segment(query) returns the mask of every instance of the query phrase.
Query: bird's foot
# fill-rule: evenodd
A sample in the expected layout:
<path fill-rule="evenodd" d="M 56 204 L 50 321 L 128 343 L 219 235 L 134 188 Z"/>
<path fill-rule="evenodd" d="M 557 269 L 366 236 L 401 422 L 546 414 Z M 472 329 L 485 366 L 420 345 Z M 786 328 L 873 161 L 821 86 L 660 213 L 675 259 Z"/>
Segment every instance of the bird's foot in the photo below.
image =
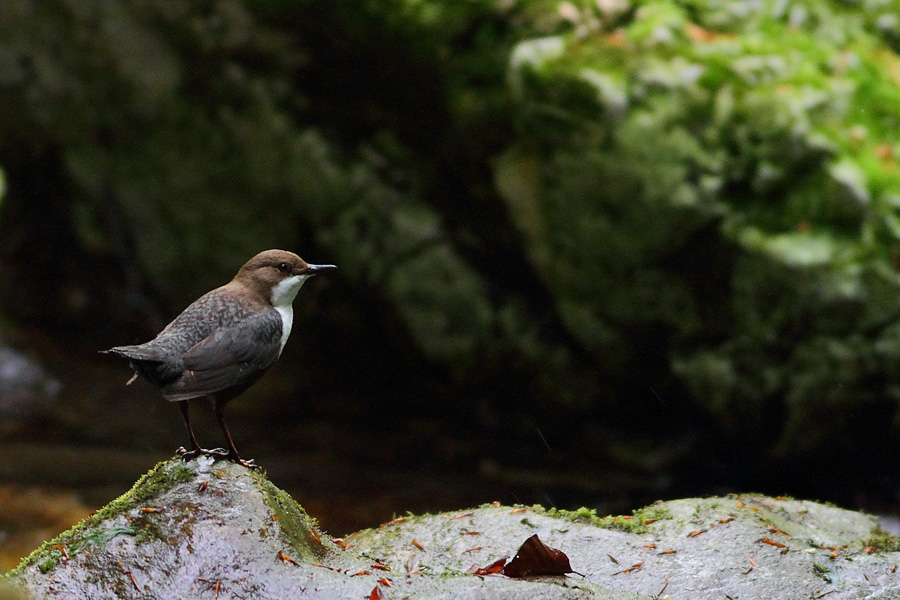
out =
<path fill-rule="evenodd" d="M 189 451 L 182 446 L 176 450 L 176 454 L 180 457 L 186 462 L 197 458 L 201 455 L 201 448 L 195 448 Z"/>
<path fill-rule="evenodd" d="M 240 458 L 237 454 L 229 453 L 225 458 L 230 461 L 245 467 L 252 470 L 260 470 L 263 468 L 255 463 L 253 459 L 246 460 Z"/>
<path fill-rule="evenodd" d="M 193 460 L 202 456 L 208 456 L 217 459 L 226 459 L 230 458 L 229 452 L 221 448 L 208 449 L 200 448 L 195 448 L 189 451 L 183 447 L 179 447 L 176 452 L 185 462 Z"/>

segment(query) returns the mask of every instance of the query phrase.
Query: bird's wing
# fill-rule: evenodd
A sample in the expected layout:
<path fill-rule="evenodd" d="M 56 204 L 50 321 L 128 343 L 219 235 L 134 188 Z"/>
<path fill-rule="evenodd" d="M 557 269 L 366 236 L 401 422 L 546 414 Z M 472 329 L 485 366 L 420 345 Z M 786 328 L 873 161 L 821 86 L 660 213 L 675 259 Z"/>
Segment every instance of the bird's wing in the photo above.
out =
<path fill-rule="evenodd" d="M 279 353 L 282 323 L 279 314 L 273 309 L 240 321 L 228 327 L 220 328 L 186 351 L 182 358 L 184 367 L 183 376 L 163 389 L 165 396 L 170 401 L 185 400 L 209 395 L 250 384 L 275 361 Z"/>

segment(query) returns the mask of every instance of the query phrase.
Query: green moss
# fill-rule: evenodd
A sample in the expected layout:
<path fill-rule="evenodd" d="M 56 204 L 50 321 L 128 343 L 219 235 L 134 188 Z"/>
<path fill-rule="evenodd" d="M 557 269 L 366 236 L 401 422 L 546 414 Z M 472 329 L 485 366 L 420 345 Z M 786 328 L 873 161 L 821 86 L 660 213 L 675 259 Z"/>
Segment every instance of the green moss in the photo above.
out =
<path fill-rule="evenodd" d="M 6 579 L 15 577 L 34 564 L 38 564 L 41 571 L 45 573 L 53 569 L 64 555 L 62 547 L 70 557 L 88 546 L 108 541 L 118 535 L 139 535 L 138 531 L 130 527 L 115 527 L 100 531 L 94 530 L 100 523 L 115 516 L 123 514 L 155 497 L 172 486 L 192 479 L 195 473 L 190 467 L 180 461 L 162 461 L 141 477 L 130 490 L 61 534 L 43 544 L 29 555 L 14 569 L 5 575 Z"/>
<path fill-rule="evenodd" d="M 318 525 L 316 520 L 307 514 L 300 504 L 287 493 L 274 485 L 266 478 L 264 474 L 253 472 L 253 477 L 264 496 L 267 504 L 275 515 L 286 540 L 298 554 L 309 558 L 320 557 L 328 552 L 321 539 L 326 535 L 317 533 Z"/>
<path fill-rule="evenodd" d="M 660 505 L 652 505 L 633 511 L 632 516 L 611 516 L 599 517 L 594 509 L 583 507 L 576 510 L 568 510 L 553 508 L 543 511 L 548 516 L 562 518 L 581 523 L 590 523 L 599 527 L 623 531 L 638 534 L 646 533 L 649 525 L 656 521 L 672 518 L 668 510 Z"/>
<path fill-rule="evenodd" d="M 861 540 L 862 548 L 871 548 L 879 552 L 900 552 L 900 537 L 895 536 L 885 531 L 880 527 L 875 527 L 870 536 Z"/>
<path fill-rule="evenodd" d="M 56 557 L 52 557 L 39 564 L 39 570 L 43 573 L 47 573 L 57 566 L 58 560 Z"/>

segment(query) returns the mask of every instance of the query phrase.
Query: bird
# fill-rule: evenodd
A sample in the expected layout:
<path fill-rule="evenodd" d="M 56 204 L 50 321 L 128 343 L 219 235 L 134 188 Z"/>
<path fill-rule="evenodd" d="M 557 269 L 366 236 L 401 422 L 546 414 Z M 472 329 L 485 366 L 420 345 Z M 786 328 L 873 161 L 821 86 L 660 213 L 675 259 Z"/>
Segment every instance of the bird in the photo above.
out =
<path fill-rule="evenodd" d="M 179 448 L 178 453 L 185 461 L 205 455 L 224 458 L 250 468 L 258 468 L 254 461 L 241 459 L 225 422 L 224 409 L 226 404 L 254 384 L 281 355 L 292 329 L 293 321 L 292 303 L 302 285 L 313 275 L 336 269 L 334 264 L 309 264 L 293 252 L 273 249 L 260 252 L 245 263 L 230 282 L 205 294 L 192 303 L 151 340 L 143 344 L 118 346 L 102 351 L 127 358 L 135 372 L 126 385 L 130 385 L 140 376 L 160 389 L 165 399 L 178 404 L 188 432 L 190 449 Z M 227 449 L 202 449 L 198 443 L 190 421 L 189 402 L 205 398 L 211 400 L 215 416 L 225 438 Z"/>

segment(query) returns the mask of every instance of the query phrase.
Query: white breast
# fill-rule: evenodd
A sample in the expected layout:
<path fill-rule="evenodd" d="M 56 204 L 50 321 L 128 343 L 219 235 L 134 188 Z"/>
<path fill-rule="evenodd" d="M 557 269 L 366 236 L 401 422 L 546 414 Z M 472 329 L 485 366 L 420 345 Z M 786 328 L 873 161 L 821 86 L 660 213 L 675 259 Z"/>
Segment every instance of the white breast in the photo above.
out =
<path fill-rule="evenodd" d="M 271 300 L 272 304 L 281 316 L 282 324 L 282 333 L 279 351 L 280 355 L 288 339 L 291 332 L 293 321 L 293 314 L 292 303 L 303 283 L 308 279 L 310 274 L 293 276 L 284 280 L 276 285 L 272 288 Z"/>

